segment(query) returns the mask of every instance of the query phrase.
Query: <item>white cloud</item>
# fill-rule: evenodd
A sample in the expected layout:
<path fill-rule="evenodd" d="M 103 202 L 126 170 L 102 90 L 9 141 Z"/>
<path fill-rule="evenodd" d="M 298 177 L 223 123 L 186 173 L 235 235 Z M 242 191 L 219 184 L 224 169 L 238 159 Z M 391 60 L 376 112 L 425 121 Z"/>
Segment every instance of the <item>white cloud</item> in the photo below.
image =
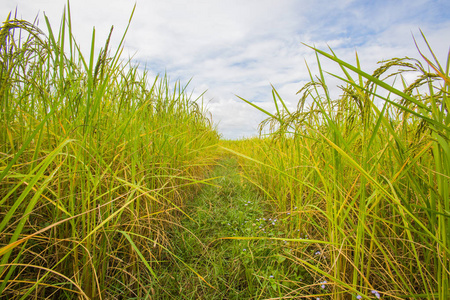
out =
<path fill-rule="evenodd" d="M 184 84 L 193 77 L 190 87 L 195 89 L 195 96 L 207 89 L 205 100 L 211 100 L 208 106 L 223 135 L 228 138 L 255 135 L 257 126 L 264 117 L 262 113 L 240 100 L 235 95 L 257 102 L 266 109 L 273 111 L 270 83 L 274 85 L 290 109 L 294 109 L 299 96 L 295 94 L 309 78 L 305 64 L 305 59 L 314 75 L 318 74 L 315 53 L 301 43 L 313 45 L 325 51 L 329 45 L 341 59 L 354 63 L 357 50 L 363 68 L 369 72 L 374 70 L 378 61 L 389 58 L 406 56 L 419 57 L 411 36 L 411 32 L 421 41 L 418 27 L 423 30 L 437 55 L 444 60 L 448 51 L 449 43 L 447 38 L 450 27 L 449 15 L 450 5 L 445 1 L 406 0 L 398 1 L 329 1 L 261 0 L 241 1 L 237 0 L 217 1 L 209 0 L 185 1 L 179 0 L 151 1 L 137 0 L 137 6 L 130 30 L 126 38 L 124 59 L 134 54 L 134 60 L 150 70 L 150 74 L 167 73 L 174 80 L 180 79 Z M 97 42 L 97 51 L 103 46 L 111 25 L 115 26 L 111 47 L 117 47 L 128 22 L 135 0 L 78 0 L 71 2 L 74 35 L 87 56 L 90 46 L 92 27 L 96 26 Z M 19 16 L 32 21 L 39 11 L 47 15 L 55 29 L 59 27 L 60 18 L 66 1 L 48 0 L 13 0 L 1 5 L 0 12 L 5 16 L 18 5 Z M 321 57 L 321 66 L 328 71 L 340 73 L 340 68 L 335 64 Z M 329 77 L 328 81 L 331 86 L 337 82 Z M 45 27 L 41 13 L 41 28 Z M 333 93 L 339 93 L 338 89 L 332 88 Z"/>

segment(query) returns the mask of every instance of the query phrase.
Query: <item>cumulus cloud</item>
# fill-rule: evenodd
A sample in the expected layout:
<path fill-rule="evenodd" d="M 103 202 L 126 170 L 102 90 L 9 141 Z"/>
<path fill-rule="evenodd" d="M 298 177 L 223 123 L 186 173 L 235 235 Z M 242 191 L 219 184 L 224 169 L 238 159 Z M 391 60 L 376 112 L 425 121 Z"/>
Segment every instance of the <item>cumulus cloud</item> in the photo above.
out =
<path fill-rule="evenodd" d="M 419 27 L 425 32 L 428 40 L 440 58 L 445 59 L 449 45 L 447 37 L 450 27 L 450 4 L 443 0 L 359 1 L 355 0 L 335 1 L 256 0 L 240 1 L 236 0 L 218 1 L 209 0 L 185 1 L 178 0 L 152 1 L 137 0 L 136 11 L 125 44 L 124 59 L 133 56 L 133 62 L 150 70 L 150 74 L 167 73 L 171 79 L 186 83 L 192 78 L 190 87 L 195 89 L 194 96 L 198 96 L 206 89 L 205 100 L 221 133 L 227 138 L 247 137 L 257 134 L 257 126 L 265 117 L 262 113 L 240 100 L 237 95 L 254 102 L 270 111 L 274 110 L 271 89 L 272 83 L 291 109 L 295 109 L 299 95 L 295 93 L 310 79 L 305 63 L 317 75 L 317 64 L 314 52 L 302 43 L 326 50 L 329 45 L 340 58 L 354 63 L 356 50 L 365 70 L 372 71 L 377 67 L 376 63 L 384 59 L 407 56 L 418 57 L 411 33 L 420 40 Z M 83 50 L 89 51 L 92 27 L 96 28 L 97 43 L 96 52 L 103 46 L 111 25 L 115 25 L 112 46 L 117 46 L 125 29 L 135 1 L 107 0 L 93 1 L 80 0 L 70 2 L 74 33 Z M 39 12 L 43 26 L 42 13 L 46 13 L 54 27 L 58 27 L 65 1 L 23 0 L 12 0 L 0 7 L 0 12 L 4 15 L 18 7 L 19 16 L 31 21 Z M 340 73 L 339 67 L 327 60 L 322 60 L 321 65 L 326 70 Z M 329 84 L 335 84 L 331 78 Z M 332 91 L 338 93 L 338 88 Z"/>

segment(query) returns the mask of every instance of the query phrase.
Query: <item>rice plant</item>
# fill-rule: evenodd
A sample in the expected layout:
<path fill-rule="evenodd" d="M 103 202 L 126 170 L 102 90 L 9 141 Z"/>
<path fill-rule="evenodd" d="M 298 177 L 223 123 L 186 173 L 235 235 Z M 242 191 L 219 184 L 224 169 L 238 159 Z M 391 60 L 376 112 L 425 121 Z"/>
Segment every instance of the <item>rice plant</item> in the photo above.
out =
<path fill-rule="evenodd" d="M 54 30 L 46 17 L 48 36 L 32 23 L 9 16 L 0 29 L 0 91 L 1 103 L 0 126 L 0 293 L 1 299 L 54 298 L 112 299 L 117 297 L 134 298 L 149 298 L 159 279 L 158 266 L 162 260 L 175 259 L 170 253 L 170 241 L 165 231 L 184 214 L 184 205 L 203 181 L 203 174 L 214 162 L 214 149 L 219 136 L 198 99 L 191 99 L 186 92 L 187 87 L 177 82 L 173 86 L 167 76 L 150 79 L 146 72 L 121 59 L 123 40 L 117 49 L 113 50 L 108 46 L 113 29 L 97 57 L 94 53 L 95 45 L 95 28 L 92 34 L 91 52 L 85 57 L 73 37 L 69 6 L 67 7 L 58 30 Z"/>
<path fill-rule="evenodd" d="M 357 56 L 355 66 L 341 60 L 331 51 L 327 52 L 311 47 L 316 53 L 320 73 L 315 78 L 310 70 L 311 81 L 298 91 L 300 98 L 296 111 L 290 111 L 274 88 L 273 97 L 276 110 L 273 114 L 242 98 L 246 102 L 269 116 L 260 126 L 272 133 L 268 136 L 261 136 L 260 141 L 248 140 L 228 145 L 229 151 L 238 154 L 249 178 L 271 199 L 273 209 L 281 213 L 289 213 L 291 221 L 286 227 L 292 237 L 297 238 L 299 251 L 289 257 L 292 262 L 308 269 L 317 278 L 317 282 L 299 283 L 299 288 L 290 294 L 300 297 L 312 294 L 311 285 L 321 281 L 322 289 L 314 291 L 318 296 L 339 299 L 385 298 L 394 299 L 446 299 L 450 298 L 449 271 L 449 245 L 450 223 L 449 215 L 450 159 L 449 144 L 450 118 L 449 113 L 450 54 L 444 66 L 439 62 L 423 36 L 433 60 L 418 51 L 422 59 L 396 58 L 381 62 L 380 67 L 371 75 L 362 70 Z M 333 98 L 326 83 L 327 76 L 337 77 L 342 83 L 342 95 Z M 342 70 L 342 75 L 326 73 L 321 67 L 320 56 L 336 62 Z M 318 256 L 312 256 L 302 250 L 304 243 L 316 248 Z M 408 84 L 402 74 L 413 72 L 418 76 L 414 82 Z M 298 239 L 307 233 L 309 239 Z M 326 244 L 318 244 L 318 239 Z"/>

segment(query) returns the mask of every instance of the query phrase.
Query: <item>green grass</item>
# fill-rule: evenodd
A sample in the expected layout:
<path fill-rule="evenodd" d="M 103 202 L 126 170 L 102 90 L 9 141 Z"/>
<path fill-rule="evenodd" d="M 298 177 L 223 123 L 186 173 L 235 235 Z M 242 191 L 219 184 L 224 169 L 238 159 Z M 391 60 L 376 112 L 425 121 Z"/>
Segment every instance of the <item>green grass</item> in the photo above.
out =
<path fill-rule="evenodd" d="M 168 269 L 164 282 L 159 288 L 174 299 L 239 299 L 252 297 L 251 288 L 246 277 L 246 273 L 252 273 L 246 250 L 250 251 L 251 243 L 226 239 L 227 237 L 246 236 L 251 236 L 256 233 L 256 228 L 252 225 L 256 217 L 263 215 L 262 200 L 252 188 L 242 183 L 237 168 L 236 160 L 229 158 L 220 161 L 218 166 L 209 174 L 214 179 L 209 186 L 204 187 L 200 193 L 191 201 L 187 208 L 190 218 L 185 218 L 178 227 L 174 228 L 172 235 L 176 241 L 173 246 L 174 253 L 179 253 L 182 260 L 203 276 L 203 282 L 189 270 L 181 267 L 177 260 L 173 260 Z M 157 298 L 162 298 L 159 294 Z"/>
<path fill-rule="evenodd" d="M 166 268 L 166 273 L 161 276 L 161 283 L 155 287 L 155 296 L 159 299 L 263 299 L 274 297 L 283 297 L 303 286 L 308 286 L 309 290 L 318 290 L 318 278 L 314 278 L 305 268 L 299 268 L 289 260 L 293 253 L 301 249 L 313 256 L 319 249 L 312 247 L 302 247 L 295 241 L 289 240 L 286 231 L 286 215 L 276 214 L 265 204 L 264 200 L 248 182 L 239 169 L 236 157 L 226 155 L 210 175 L 214 180 L 210 186 L 204 187 L 190 204 L 187 210 L 190 218 L 184 218 L 179 227 L 175 227 L 172 234 L 174 241 L 172 252 L 178 254 L 178 258 L 170 260 Z M 182 266 L 180 259 L 202 275 L 203 281 L 191 270 Z"/>

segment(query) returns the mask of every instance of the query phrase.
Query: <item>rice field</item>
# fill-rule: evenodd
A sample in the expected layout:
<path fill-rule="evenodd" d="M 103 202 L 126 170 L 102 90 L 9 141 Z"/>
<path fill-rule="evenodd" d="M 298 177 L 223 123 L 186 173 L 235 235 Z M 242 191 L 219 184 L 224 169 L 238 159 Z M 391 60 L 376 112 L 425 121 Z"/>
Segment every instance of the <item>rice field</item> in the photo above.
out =
<path fill-rule="evenodd" d="M 300 100 L 296 111 L 289 111 L 277 91 L 273 89 L 273 97 L 276 113 L 270 113 L 244 99 L 244 101 L 267 114 L 267 119 L 259 125 L 272 133 L 264 138 L 230 143 L 229 150 L 239 156 L 247 177 L 266 194 L 274 210 L 289 219 L 286 229 L 290 237 L 296 239 L 299 245 L 289 257 L 298 267 L 306 267 L 325 284 L 323 290 L 333 299 L 367 298 L 410 299 L 449 299 L 449 196 L 450 180 L 449 123 L 449 58 L 443 67 L 439 62 L 430 60 L 420 52 L 425 65 L 418 60 L 405 58 L 385 61 L 371 75 L 360 69 L 358 60 L 355 66 L 342 61 L 333 54 L 313 49 L 317 54 L 320 74 L 299 90 Z M 333 60 L 341 67 L 343 75 L 326 74 L 319 66 L 322 58 Z M 326 75 L 340 78 L 342 94 L 338 96 L 330 95 L 326 82 Z M 418 78 L 409 85 L 401 75 L 413 71 Z M 319 258 L 312 259 L 305 249 L 315 244 Z M 400 90 L 393 84 L 387 84 L 393 77 L 402 84 Z M 304 289 L 306 295 L 308 286 L 299 286 L 299 291 Z M 297 240 L 308 235 L 309 240 Z"/>
<path fill-rule="evenodd" d="M 114 56 L 109 56 L 108 39 L 98 57 L 94 57 L 93 50 L 89 56 L 83 56 L 71 34 L 70 16 L 56 32 L 48 27 L 50 33 L 47 38 L 32 23 L 11 19 L 4 23 L 0 32 L 1 50 L 1 112 L 0 256 L 0 293 L 2 299 L 57 298 L 113 299 L 121 296 L 134 295 L 145 298 L 151 282 L 158 279 L 156 265 L 168 255 L 165 251 L 170 242 L 165 232 L 184 214 L 183 207 L 205 180 L 203 174 L 215 163 L 215 149 L 219 136 L 199 103 L 187 95 L 186 87 L 177 82 L 172 84 L 166 76 L 151 79 L 131 65 L 120 60 L 120 49 L 116 49 Z"/>
<path fill-rule="evenodd" d="M 121 58 L 122 42 L 117 49 L 110 49 L 110 35 L 99 54 L 95 54 L 95 31 L 89 55 L 83 54 L 73 36 L 69 8 L 63 16 L 60 28 L 54 30 L 46 18 L 47 35 L 32 23 L 9 16 L 0 29 L 0 100 L 0 299 L 438 299 L 450 299 L 450 149 L 449 142 L 450 120 L 450 54 L 446 62 L 439 62 L 423 35 L 427 49 L 418 49 L 418 59 L 396 58 L 382 62 L 373 73 L 362 70 L 357 56 L 354 64 L 340 60 L 333 52 L 309 47 L 315 52 L 319 68 L 316 73 L 309 69 L 311 82 L 299 88 L 297 109 L 290 110 L 274 87 L 272 94 L 275 109 L 270 113 L 246 99 L 241 100 L 268 115 L 260 125 L 260 137 L 238 140 L 222 139 L 201 100 L 191 98 L 188 85 L 170 81 L 167 75 L 154 78 Z M 341 68 L 342 74 L 331 74 L 320 68 L 322 60 L 331 60 Z M 333 77 L 340 81 L 339 94 L 332 94 L 326 82 Z M 411 83 L 406 80 L 404 74 L 417 76 Z"/>

